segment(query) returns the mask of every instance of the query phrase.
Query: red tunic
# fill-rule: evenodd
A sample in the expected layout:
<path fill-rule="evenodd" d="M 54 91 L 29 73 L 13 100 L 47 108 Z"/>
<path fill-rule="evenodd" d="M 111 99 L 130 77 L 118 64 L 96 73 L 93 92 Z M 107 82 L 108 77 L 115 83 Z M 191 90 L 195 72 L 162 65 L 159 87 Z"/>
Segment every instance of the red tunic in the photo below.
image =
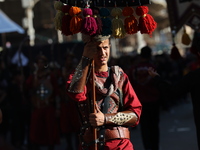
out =
<path fill-rule="evenodd" d="M 32 108 L 30 128 L 30 142 L 35 144 L 50 145 L 59 144 L 60 135 L 59 132 L 58 119 L 56 118 L 55 97 L 58 94 L 55 76 L 49 75 L 45 78 L 38 79 L 34 76 L 32 75 L 27 79 L 26 83 L 28 90 L 29 88 L 31 103 L 32 101 Z"/>
<path fill-rule="evenodd" d="M 136 94 L 129 81 L 128 77 L 124 72 L 124 82 L 122 87 L 123 97 L 124 107 L 123 105 L 123 110 L 128 110 L 132 111 L 136 113 L 138 117 L 138 120 L 134 126 L 138 125 L 140 117 L 141 111 L 141 104 Z M 130 150 L 134 149 L 132 144 L 129 139 L 115 139 L 113 140 L 109 140 L 105 142 L 105 150 L 115 150 L 117 145 L 118 150 Z M 86 95 L 87 91 L 87 87 L 85 85 L 84 90 L 84 91 L 80 93 L 68 93 L 69 96 L 76 101 L 81 102 L 79 101 L 84 101 L 87 99 Z M 108 77 L 108 72 L 100 72 L 95 74 L 99 77 Z M 68 88 L 73 76 L 73 74 L 71 74 L 68 81 L 67 82 L 67 88 Z"/>

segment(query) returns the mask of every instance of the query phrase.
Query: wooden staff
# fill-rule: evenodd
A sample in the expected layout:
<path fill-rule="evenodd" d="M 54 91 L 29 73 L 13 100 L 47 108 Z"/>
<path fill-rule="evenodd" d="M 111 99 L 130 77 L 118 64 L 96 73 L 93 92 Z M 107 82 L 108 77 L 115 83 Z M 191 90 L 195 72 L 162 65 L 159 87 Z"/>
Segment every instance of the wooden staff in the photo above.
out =
<path fill-rule="evenodd" d="M 92 100 L 91 101 L 92 105 L 92 109 L 93 113 L 96 113 L 95 105 L 96 103 L 96 99 L 95 84 L 94 79 L 95 71 L 94 64 L 94 60 L 92 60 L 92 71 L 91 69 L 92 73 L 91 71 L 92 75 Z M 98 150 L 97 143 L 96 144 L 97 134 L 97 130 L 94 126 L 93 128 L 93 139 L 95 140 L 95 144 L 94 145 L 93 150 Z"/>

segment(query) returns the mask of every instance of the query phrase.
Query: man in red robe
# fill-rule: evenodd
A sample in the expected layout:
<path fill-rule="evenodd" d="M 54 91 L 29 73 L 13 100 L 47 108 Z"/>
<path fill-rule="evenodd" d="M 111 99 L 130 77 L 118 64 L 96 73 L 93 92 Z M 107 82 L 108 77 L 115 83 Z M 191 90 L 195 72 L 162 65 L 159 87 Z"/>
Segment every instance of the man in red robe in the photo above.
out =
<path fill-rule="evenodd" d="M 36 66 L 37 68 L 34 74 L 31 74 L 28 78 L 26 82 L 27 90 L 28 90 L 32 106 L 31 118 L 30 127 L 30 143 L 32 144 L 32 148 L 36 150 L 40 148 L 42 146 L 47 146 L 49 150 L 53 150 L 55 145 L 60 143 L 59 142 L 60 138 L 59 131 L 58 120 L 56 114 L 58 107 L 58 103 L 56 99 L 58 95 L 58 87 L 55 76 L 53 75 L 47 67 L 47 58 L 43 55 L 39 55 L 37 58 L 36 62 Z"/>
<path fill-rule="evenodd" d="M 141 110 L 142 106 L 136 94 L 129 81 L 128 77 L 119 66 L 113 66 L 109 67 L 108 62 L 110 54 L 110 45 L 109 36 L 103 36 L 99 35 L 92 38 L 90 37 L 86 42 L 82 56 L 81 60 L 74 73 L 69 76 L 67 83 L 68 95 L 77 102 L 79 108 L 82 125 L 80 132 L 81 149 L 92 150 L 94 149 L 94 144 L 98 145 L 98 150 L 102 149 L 105 150 L 112 150 L 116 149 L 121 150 L 132 150 L 134 149 L 133 145 L 130 140 L 130 136 L 129 127 L 132 127 L 138 125 L 140 118 Z M 95 90 L 96 100 L 94 104 L 96 112 L 91 113 L 92 103 L 92 91 L 93 81 L 95 85 Z M 92 79 L 91 68 L 91 63 L 94 59 L 94 80 L 90 80 Z M 93 128 L 97 128 L 97 139 L 93 139 Z"/>

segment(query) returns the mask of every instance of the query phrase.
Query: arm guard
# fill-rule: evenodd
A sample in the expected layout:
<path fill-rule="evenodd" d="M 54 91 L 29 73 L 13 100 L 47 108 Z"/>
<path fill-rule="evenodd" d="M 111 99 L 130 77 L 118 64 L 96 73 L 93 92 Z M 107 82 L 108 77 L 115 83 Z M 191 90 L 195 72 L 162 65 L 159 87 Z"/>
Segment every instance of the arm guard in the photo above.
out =
<path fill-rule="evenodd" d="M 134 112 L 130 111 L 122 111 L 122 112 L 107 114 L 105 114 L 105 120 L 104 124 L 107 125 L 117 125 L 130 126 L 134 125 L 137 121 L 138 119 L 137 115 Z"/>
<path fill-rule="evenodd" d="M 80 93 L 84 91 L 84 86 L 86 85 L 88 73 L 91 62 L 91 59 L 90 59 L 86 57 L 82 56 L 81 60 L 76 69 L 71 82 L 69 87 L 68 91 L 74 93 Z"/>

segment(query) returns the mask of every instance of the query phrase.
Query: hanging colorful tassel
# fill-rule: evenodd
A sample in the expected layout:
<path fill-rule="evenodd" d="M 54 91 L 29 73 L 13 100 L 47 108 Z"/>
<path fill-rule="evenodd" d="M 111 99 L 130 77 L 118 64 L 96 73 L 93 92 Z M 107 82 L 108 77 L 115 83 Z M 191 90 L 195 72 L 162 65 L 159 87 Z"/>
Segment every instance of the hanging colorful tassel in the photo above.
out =
<path fill-rule="evenodd" d="M 61 30 L 62 22 L 62 18 L 64 15 L 64 13 L 62 11 L 63 3 L 60 1 L 55 1 L 54 3 L 54 7 L 56 10 L 57 11 L 55 17 L 54 16 L 54 21 L 55 29 L 57 30 Z"/>
<path fill-rule="evenodd" d="M 93 17 L 93 13 L 91 8 L 85 8 L 83 11 L 83 16 L 85 17 L 82 22 L 82 27 L 81 32 L 88 35 L 92 35 L 96 34 L 97 29 L 98 29 L 96 21 Z"/>
<path fill-rule="evenodd" d="M 94 7 L 93 9 L 92 7 L 93 15 L 94 19 L 96 20 L 97 28 L 96 34 L 100 35 L 102 32 L 102 28 L 103 24 L 102 26 L 102 21 L 100 17 L 99 16 L 99 8 L 98 7 Z"/>
<path fill-rule="evenodd" d="M 182 58 L 182 57 L 179 52 L 178 48 L 176 46 L 174 42 L 173 45 L 173 46 L 171 50 L 170 57 L 172 60 L 178 60 Z"/>
<path fill-rule="evenodd" d="M 66 5 L 64 5 L 62 9 L 62 11 L 64 14 L 64 16 L 62 18 L 62 26 L 61 30 L 62 34 L 66 36 L 71 35 L 72 35 L 72 32 L 70 30 L 70 22 L 72 17 L 69 15 L 69 11 L 71 7 L 72 6 Z"/>
<path fill-rule="evenodd" d="M 110 18 L 109 17 L 110 13 L 108 9 L 103 7 L 103 8 L 100 9 L 100 15 L 102 18 L 101 17 L 102 23 L 103 27 L 102 25 L 102 31 L 101 35 L 105 36 L 113 34 L 112 33 L 112 28 L 111 30 L 112 26 L 112 23 Z"/>
<path fill-rule="evenodd" d="M 75 7 L 71 7 L 69 11 L 69 13 L 72 18 L 70 22 L 70 31 L 74 34 L 79 33 L 81 31 L 82 19 L 81 14 L 80 16 L 81 12 L 81 9 L 79 7 L 73 6 Z"/>
<path fill-rule="evenodd" d="M 124 19 L 124 24 L 126 33 L 129 34 L 134 34 L 138 32 L 138 22 L 134 15 L 133 16 L 134 10 L 132 7 L 125 7 L 122 12 L 123 16 L 127 17 Z"/>
<path fill-rule="evenodd" d="M 138 26 L 141 33 L 142 34 L 147 34 L 152 35 L 152 32 L 156 29 L 157 25 L 157 24 L 153 18 L 150 14 L 147 14 L 149 10 L 147 6 L 140 6 L 136 7 L 136 14 L 141 17 L 139 19 L 139 24 Z"/>
<path fill-rule="evenodd" d="M 114 18 L 112 20 L 112 33 L 113 37 L 118 38 L 123 38 L 126 34 L 124 27 L 123 21 L 120 17 L 122 14 L 122 10 L 120 8 L 116 7 L 112 9 L 111 14 Z"/>
<path fill-rule="evenodd" d="M 184 45 L 189 45 L 191 42 L 191 40 L 189 36 L 186 32 L 186 30 L 184 26 L 183 33 L 181 40 Z"/>

